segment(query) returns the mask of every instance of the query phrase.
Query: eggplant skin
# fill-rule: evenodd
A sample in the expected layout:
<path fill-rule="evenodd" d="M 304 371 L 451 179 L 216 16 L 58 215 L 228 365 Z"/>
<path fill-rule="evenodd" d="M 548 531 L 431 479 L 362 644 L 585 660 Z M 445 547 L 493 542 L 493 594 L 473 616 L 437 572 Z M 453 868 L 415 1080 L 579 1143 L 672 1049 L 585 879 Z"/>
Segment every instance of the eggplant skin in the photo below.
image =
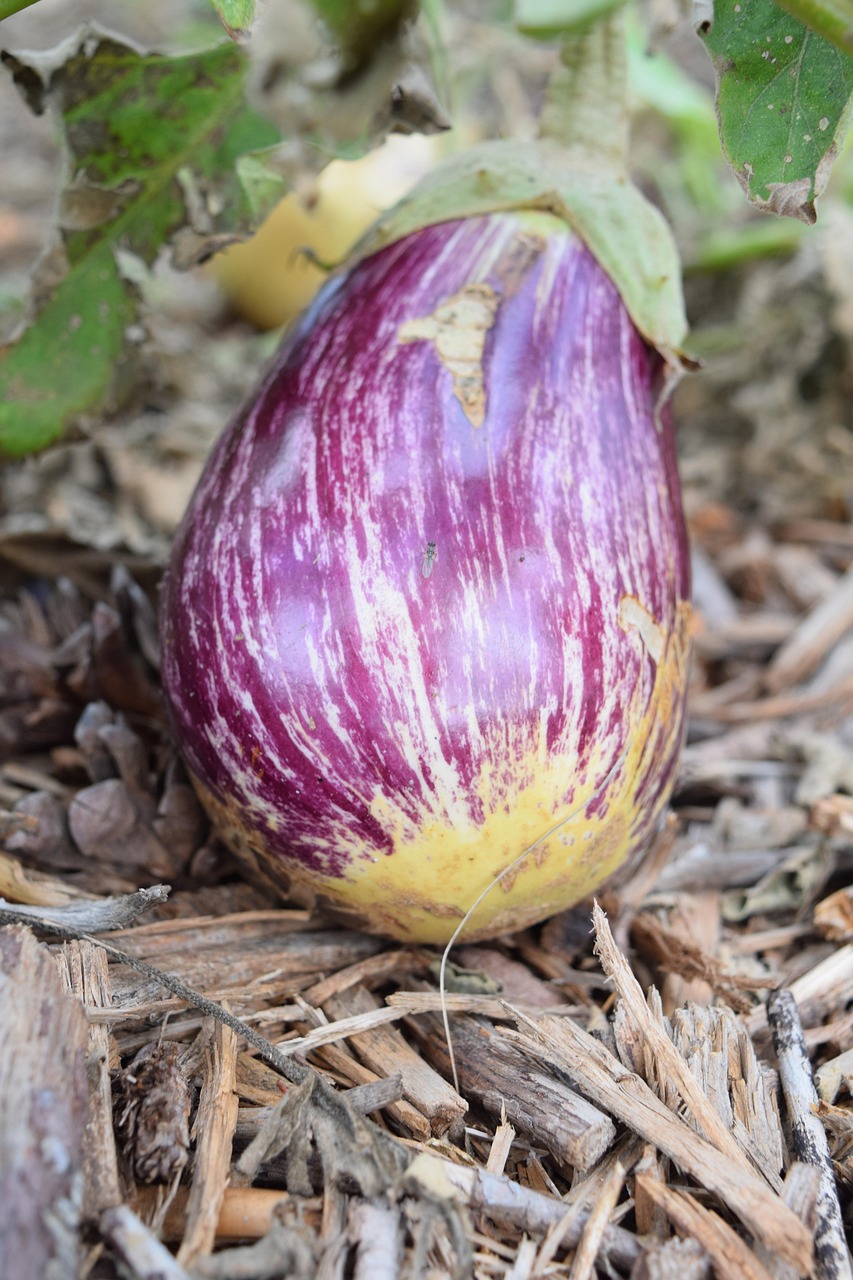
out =
<path fill-rule="evenodd" d="M 542 213 L 500 213 L 424 228 L 332 279 L 285 343 L 252 402 L 228 428 L 207 465 L 179 532 L 162 600 L 163 679 L 172 723 L 202 800 L 234 851 L 298 899 L 333 911 L 360 928 L 406 940 L 445 942 L 489 883 L 539 841 L 487 894 L 463 929 L 468 940 L 529 925 L 585 898 L 648 843 L 672 789 L 682 738 L 690 630 L 689 563 L 671 423 L 666 410 L 655 418 L 663 361 L 638 335 L 612 282 L 563 222 Z"/>

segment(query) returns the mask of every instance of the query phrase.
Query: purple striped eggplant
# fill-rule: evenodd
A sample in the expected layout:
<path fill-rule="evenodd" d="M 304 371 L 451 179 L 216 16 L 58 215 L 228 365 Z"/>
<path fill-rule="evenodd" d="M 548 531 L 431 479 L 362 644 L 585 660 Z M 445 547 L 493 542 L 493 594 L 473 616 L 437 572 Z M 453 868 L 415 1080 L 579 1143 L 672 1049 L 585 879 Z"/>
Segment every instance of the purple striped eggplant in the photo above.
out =
<path fill-rule="evenodd" d="M 508 868 L 465 925 L 466 939 L 493 935 L 530 924 L 584 898 L 648 843 L 672 787 L 682 735 L 689 632 L 688 559 L 671 422 L 656 412 L 664 362 L 639 335 L 610 279 L 564 222 L 546 213 L 497 213 L 423 228 L 332 278 L 282 349 L 258 393 L 217 444 L 179 533 L 162 601 L 163 677 L 172 721 L 202 799 L 230 846 L 301 901 L 314 902 L 373 932 L 431 942 L 446 941 L 485 888 Z"/>

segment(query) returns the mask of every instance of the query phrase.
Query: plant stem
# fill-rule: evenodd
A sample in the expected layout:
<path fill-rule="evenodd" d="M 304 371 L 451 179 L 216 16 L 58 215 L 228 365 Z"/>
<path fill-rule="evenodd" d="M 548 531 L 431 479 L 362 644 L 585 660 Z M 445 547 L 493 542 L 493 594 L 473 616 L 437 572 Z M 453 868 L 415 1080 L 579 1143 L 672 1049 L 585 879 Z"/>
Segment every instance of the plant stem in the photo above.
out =
<path fill-rule="evenodd" d="M 38 0 L 0 0 L 0 21 L 34 4 Z"/>
<path fill-rule="evenodd" d="M 814 32 L 844 52 L 853 58 L 853 7 L 848 0 L 778 0 L 780 6 Z"/>
<path fill-rule="evenodd" d="M 625 16 L 624 8 L 619 8 L 584 32 L 566 37 L 561 46 L 559 63 L 550 80 L 539 124 L 540 136 L 557 142 L 579 160 L 618 171 L 625 170 L 628 150 L 627 71 Z"/>

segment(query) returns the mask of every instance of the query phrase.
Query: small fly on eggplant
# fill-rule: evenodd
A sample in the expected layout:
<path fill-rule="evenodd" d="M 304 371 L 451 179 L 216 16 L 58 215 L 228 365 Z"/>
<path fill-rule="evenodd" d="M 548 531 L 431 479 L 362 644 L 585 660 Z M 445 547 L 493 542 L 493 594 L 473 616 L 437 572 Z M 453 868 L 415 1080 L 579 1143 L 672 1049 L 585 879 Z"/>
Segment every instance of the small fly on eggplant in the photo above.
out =
<path fill-rule="evenodd" d="M 426 545 L 424 552 L 422 566 L 422 577 L 429 578 L 432 574 L 437 554 L 435 541 L 429 541 Z"/>

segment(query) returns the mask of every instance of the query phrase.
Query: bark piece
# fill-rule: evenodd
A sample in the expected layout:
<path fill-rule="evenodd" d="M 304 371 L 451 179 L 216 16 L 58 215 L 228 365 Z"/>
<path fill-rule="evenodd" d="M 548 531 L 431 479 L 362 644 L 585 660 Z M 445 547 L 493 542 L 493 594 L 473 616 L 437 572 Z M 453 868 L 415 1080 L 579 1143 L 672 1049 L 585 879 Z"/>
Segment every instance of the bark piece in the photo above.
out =
<path fill-rule="evenodd" d="M 63 991 L 55 961 L 24 927 L 16 926 L 0 929 L 0 1275 L 38 1280 L 43 1277 L 76 1275 L 83 1190 L 82 1167 L 87 1101 L 86 1056 L 87 1025 L 80 1003 Z"/>
<path fill-rule="evenodd" d="M 84 1143 L 84 1211 L 87 1218 L 96 1219 L 102 1211 L 120 1204 L 122 1198 L 113 1121 L 110 1070 L 111 1048 L 109 1026 L 90 1021 L 87 1040 L 88 1112 Z M 103 950 L 87 942 L 71 941 L 64 946 L 59 956 L 60 974 L 68 990 L 78 998 L 86 1009 L 111 1009 L 112 1001 L 107 958 Z"/>

